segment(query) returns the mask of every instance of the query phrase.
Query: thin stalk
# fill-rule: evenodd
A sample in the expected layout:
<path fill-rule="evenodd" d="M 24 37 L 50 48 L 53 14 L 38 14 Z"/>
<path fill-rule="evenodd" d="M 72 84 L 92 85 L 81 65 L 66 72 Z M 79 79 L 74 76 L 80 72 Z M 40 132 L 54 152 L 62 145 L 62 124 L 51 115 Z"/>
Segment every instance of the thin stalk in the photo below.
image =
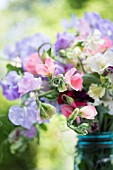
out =
<path fill-rule="evenodd" d="M 85 69 L 84 68 L 83 64 L 80 58 L 78 56 L 78 59 L 82 68 L 83 72 L 86 73 Z"/>
<path fill-rule="evenodd" d="M 108 130 L 106 129 L 108 122 L 108 120 L 105 116 L 104 120 L 103 131 L 104 131 Z"/>
<path fill-rule="evenodd" d="M 44 92 L 43 93 L 36 95 L 39 97 L 43 97 L 44 96 L 52 93 L 56 91 L 53 90 L 48 90 L 50 91 Z"/>

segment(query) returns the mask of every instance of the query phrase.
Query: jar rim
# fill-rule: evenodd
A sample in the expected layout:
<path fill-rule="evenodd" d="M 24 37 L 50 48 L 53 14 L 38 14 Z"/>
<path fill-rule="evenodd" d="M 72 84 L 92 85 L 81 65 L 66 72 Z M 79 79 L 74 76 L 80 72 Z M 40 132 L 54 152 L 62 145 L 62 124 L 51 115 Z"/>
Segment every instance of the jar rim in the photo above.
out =
<path fill-rule="evenodd" d="M 82 136 L 84 135 L 78 135 L 78 144 L 77 142 L 78 147 L 90 147 L 94 146 L 99 147 L 108 147 L 112 148 L 111 147 L 113 148 L 113 132 L 104 132 L 102 133 L 94 133 L 86 135 Z"/>
<path fill-rule="evenodd" d="M 95 139 L 99 138 L 99 139 L 103 138 L 101 139 L 106 138 L 113 138 L 113 132 L 99 132 L 97 133 L 92 133 L 85 135 L 77 135 L 78 139 L 87 139 L 87 138 L 92 139 L 95 138 L 93 139 L 97 138 Z"/>

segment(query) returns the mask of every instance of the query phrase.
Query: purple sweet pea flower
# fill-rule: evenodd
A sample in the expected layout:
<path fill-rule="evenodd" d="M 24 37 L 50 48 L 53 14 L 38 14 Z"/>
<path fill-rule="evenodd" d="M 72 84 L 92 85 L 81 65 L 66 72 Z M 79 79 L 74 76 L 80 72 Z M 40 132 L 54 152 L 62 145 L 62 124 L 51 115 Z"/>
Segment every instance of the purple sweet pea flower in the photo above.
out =
<path fill-rule="evenodd" d="M 106 68 L 105 69 L 102 75 L 105 76 L 106 76 L 110 73 L 113 73 L 113 66 L 109 66 Z"/>
<path fill-rule="evenodd" d="M 1 88 L 2 86 L 3 95 L 9 100 L 14 100 L 20 97 L 20 93 L 18 92 L 18 88 L 17 84 L 20 79 L 20 77 L 17 73 L 16 71 L 12 71 L 8 73 L 6 77 L 5 82 L 0 82 Z"/>
<path fill-rule="evenodd" d="M 73 65 L 71 64 L 67 64 L 65 67 L 65 72 L 68 72 L 72 67 L 73 69 Z"/>
<path fill-rule="evenodd" d="M 26 108 L 26 106 L 24 107 L 16 106 L 12 106 L 9 110 L 9 114 L 8 116 L 11 122 L 16 125 L 20 125 L 25 128 L 28 129 L 30 129 L 34 123 L 38 122 L 38 120 L 40 116 L 40 112 L 39 108 L 38 110 L 34 107 L 31 105 L 27 106 Z"/>
<path fill-rule="evenodd" d="M 101 33 L 103 38 L 104 37 L 109 37 L 112 41 L 113 37 L 113 22 L 110 22 L 112 21 L 106 19 L 102 19 L 99 14 L 94 12 L 90 13 L 85 12 L 84 17 L 84 18 L 88 23 L 93 33 L 94 29 L 98 29 Z"/>
<path fill-rule="evenodd" d="M 89 25 L 85 19 L 83 17 L 81 20 L 80 18 L 77 28 L 77 30 L 80 35 L 80 36 L 84 37 L 88 36 L 91 32 L 90 26 Z M 84 30 L 84 28 L 85 28 L 85 29 Z"/>
<path fill-rule="evenodd" d="M 20 134 L 26 137 L 30 138 L 34 138 L 34 137 L 36 134 L 37 130 L 35 126 L 33 126 L 29 129 L 26 129 L 22 130 Z"/>
<path fill-rule="evenodd" d="M 57 40 L 54 45 L 55 47 L 56 54 L 59 54 L 59 50 L 68 48 L 73 41 L 75 37 L 73 34 L 70 34 L 66 32 L 62 33 L 58 33 L 57 36 Z"/>
<path fill-rule="evenodd" d="M 55 67 L 54 76 L 58 75 L 59 74 L 63 74 L 65 71 L 65 67 L 64 69 L 65 66 L 61 63 L 55 62 Z"/>
<path fill-rule="evenodd" d="M 10 46 L 6 46 L 4 49 L 4 53 L 7 57 L 8 55 L 8 59 L 11 60 L 17 57 L 18 55 L 17 51 L 13 48 L 15 47 Z"/>
<path fill-rule="evenodd" d="M 103 37 L 109 37 L 112 41 L 113 39 L 113 22 L 109 21 L 111 20 L 104 19 L 100 21 L 98 28 L 100 32 L 101 32 Z"/>
<path fill-rule="evenodd" d="M 16 45 L 16 49 L 20 57 L 22 62 L 22 65 L 24 68 L 27 61 L 31 55 L 33 53 L 37 52 L 38 48 L 45 43 L 50 43 L 50 38 L 49 38 L 46 36 L 40 33 L 39 33 L 37 34 L 36 34 L 30 37 L 26 38 L 24 38 L 21 42 L 17 42 Z M 50 45 L 48 44 L 46 45 L 45 45 L 41 48 L 40 53 L 42 54 L 44 50 L 47 51 L 50 47 Z"/>
<path fill-rule="evenodd" d="M 34 78 L 34 77 L 31 73 L 27 72 L 25 72 L 24 75 L 23 79 L 22 79 L 18 82 L 19 92 L 21 96 L 29 92 L 40 88 L 42 84 L 42 82 L 41 78 Z"/>
<path fill-rule="evenodd" d="M 15 48 L 13 48 L 10 46 L 9 46 L 4 49 L 4 53 L 6 54 L 9 59 L 13 59 L 18 56 L 20 57 L 23 69 L 24 68 L 25 68 L 26 63 L 29 58 L 33 52 L 34 53 L 37 52 L 38 48 L 45 43 L 49 43 L 45 45 L 41 48 L 40 53 L 42 54 L 44 50 L 47 51 L 50 47 L 49 42 L 50 44 L 50 38 L 40 33 L 39 33 L 37 34 L 36 34 L 30 37 L 24 38 L 23 40 L 16 43 Z"/>
<path fill-rule="evenodd" d="M 77 17 L 73 14 L 72 13 L 71 20 L 69 22 L 65 17 L 61 22 L 61 23 L 66 30 L 68 30 L 76 27 L 78 22 L 78 21 Z"/>
<path fill-rule="evenodd" d="M 97 13 L 95 12 L 90 12 L 92 13 L 85 12 L 84 17 L 84 18 L 88 23 L 90 26 L 92 30 L 97 29 L 98 29 L 100 21 L 102 20 L 101 16 Z"/>

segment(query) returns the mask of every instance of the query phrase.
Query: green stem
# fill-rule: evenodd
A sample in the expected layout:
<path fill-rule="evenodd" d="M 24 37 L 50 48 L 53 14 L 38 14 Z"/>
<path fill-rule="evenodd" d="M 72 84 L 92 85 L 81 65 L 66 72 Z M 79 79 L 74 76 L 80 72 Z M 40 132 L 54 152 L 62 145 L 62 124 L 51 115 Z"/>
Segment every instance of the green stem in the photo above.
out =
<path fill-rule="evenodd" d="M 39 57 L 41 58 L 40 52 L 41 48 L 45 45 L 50 45 L 52 48 L 52 44 L 48 42 L 44 43 L 39 47 L 37 52 L 38 52 Z"/>
<path fill-rule="evenodd" d="M 53 58 L 54 60 L 59 62 L 65 65 L 66 65 L 66 62 L 65 62 L 61 60 L 60 59 L 60 58 L 54 56 Z"/>
<path fill-rule="evenodd" d="M 108 123 L 107 120 L 108 120 L 105 116 L 104 118 L 104 126 L 103 124 L 104 128 L 103 126 L 103 131 L 106 131 L 107 123 Z"/>
<path fill-rule="evenodd" d="M 37 102 L 39 109 L 41 106 L 41 102 L 38 97 L 37 95 L 36 100 L 36 104 Z"/>
<path fill-rule="evenodd" d="M 44 92 L 38 95 L 38 97 L 43 97 L 44 96 L 52 93 L 56 91 L 53 90 L 48 90 L 50 91 Z"/>
<path fill-rule="evenodd" d="M 83 64 L 80 58 L 78 56 L 78 59 L 81 65 L 83 72 L 86 73 L 85 69 L 84 68 Z"/>

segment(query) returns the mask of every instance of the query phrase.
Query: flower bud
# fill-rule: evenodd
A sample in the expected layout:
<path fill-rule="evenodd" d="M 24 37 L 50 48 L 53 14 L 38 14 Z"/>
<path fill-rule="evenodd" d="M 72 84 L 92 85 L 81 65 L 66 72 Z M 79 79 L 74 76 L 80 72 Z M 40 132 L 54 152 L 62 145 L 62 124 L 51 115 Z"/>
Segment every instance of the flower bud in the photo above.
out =
<path fill-rule="evenodd" d="M 63 99 L 70 105 L 75 108 L 77 107 L 75 101 L 74 103 L 74 99 L 70 97 L 69 96 L 64 94 L 63 96 L 62 94 Z"/>
<path fill-rule="evenodd" d="M 65 83 L 64 78 L 62 74 L 59 74 L 59 75 L 55 77 L 52 81 L 52 84 L 55 88 L 56 86 L 59 92 L 63 92 L 67 90 L 66 84 Z"/>
<path fill-rule="evenodd" d="M 40 115 L 43 121 L 44 120 L 51 118 L 56 112 L 56 108 L 53 106 L 49 104 L 43 103 L 41 103 L 40 111 Z"/>

